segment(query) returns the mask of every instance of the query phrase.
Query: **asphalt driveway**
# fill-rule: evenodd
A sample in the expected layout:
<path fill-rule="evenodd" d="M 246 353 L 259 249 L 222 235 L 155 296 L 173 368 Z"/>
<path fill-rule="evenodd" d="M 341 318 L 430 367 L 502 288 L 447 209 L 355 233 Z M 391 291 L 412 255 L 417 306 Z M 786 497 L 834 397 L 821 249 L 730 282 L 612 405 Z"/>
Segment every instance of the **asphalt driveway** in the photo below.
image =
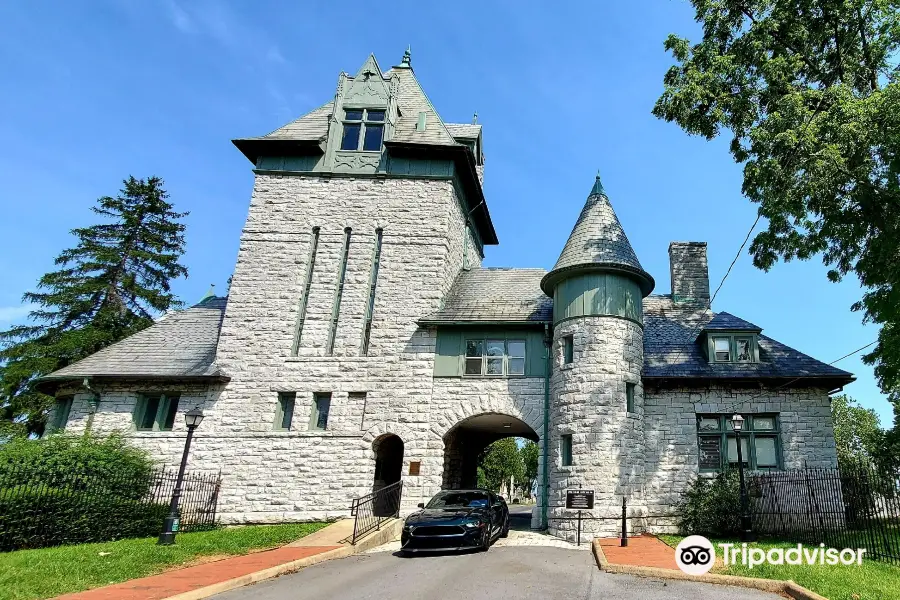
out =
<path fill-rule="evenodd" d="M 489 551 L 462 554 L 428 555 L 404 558 L 389 552 L 363 554 L 319 564 L 289 575 L 215 596 L 215 600 L 291 600 L 302 599 L 331 600 L 396 599 L 411 600 L 495 600 L 502 598 L 553 600 L 586 600 L 615 598 L 619 600 L 654 600 L 690 598 L 694 600 L 777 600 L 778 596 L 754 590 L 707 584 L 656 580 L 599 572 L 591 552 L 550 547 L 499 547 Z"/>

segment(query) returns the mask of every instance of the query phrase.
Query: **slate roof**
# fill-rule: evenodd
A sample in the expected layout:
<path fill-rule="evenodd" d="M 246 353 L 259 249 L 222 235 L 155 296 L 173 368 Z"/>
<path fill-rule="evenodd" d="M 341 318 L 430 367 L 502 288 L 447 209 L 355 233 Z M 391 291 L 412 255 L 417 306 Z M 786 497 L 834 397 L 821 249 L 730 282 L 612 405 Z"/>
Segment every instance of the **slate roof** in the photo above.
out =
<path fill-rule="evenodd" d="M 552 300 L 541 291 L 539 284 L 546 271 L 542 269 L 479 268 L 460 273 L 445 299 L 443 308 L 436 313 L 421 320 L 422 323 L 495 322 L 532 322 L 539 323 L 552 321 Z"/>
<path fill-rule="evenodd" d="M 451 146 L 459 145 L 449 132 L 420 85 L 414 74 L 413 70 L 408 68 L 392 68 L 386 75 L 399 75 L 397 102 L 401 114 L 394 126 L 393 134 L 390 141 L 396 143 L 408 143 Z M 416 127 L 419 119 L 419 112 L 426 112 L 426 126 L 424 131 L 417 131 Z"/>
<path fill-rule="evenodd" d="M 293 121 L 267 134 L 259 139 L 280 139 L 324 141 L 327 136 L 329 120 L 333 111 L 334 101 L 329 102 L 315 109 Z"/>
<path fill-rule="evenodd" d="M 541 284 L 542 289 L 549 294 L 564 272 L 583 267 L 607 267 L 634 273 L 641 281 L 645 296 L 652 290 L 654 283 L 653 279 L 642 267 L 603 189 L 598 176 L 572 231 L 553 269 L 545 277 Z"/>
<path fill-rule="evenodd" d="M 756 325 L 733 315 L 727 312 L 719 312 L 702 328 L 706 331 L 719 330 L 739 330 L 760 332 L 763 330 Z"/>
<path fill-rule="evenodd" d="M 711 364 L 702 353 L 697 340 L 706 325 L 723 315 L 721 322 L 742 323 L 755 327 L 751 324 L 727 313 L 716 314 L 709 310 L 674 303 L 670 296 L 653 295 L 644 299 L 644 359 L 643 376 L 647 378 L 692 378 L 715 379 L 776 378 L 815 378 L 832 379 L 840 386 L 855 379 L 851 373 L 828 365 L 764 335 L 758 337 L 760 356 L 760 363 L 729 363 Z"/>
<path fill-rule="evenodd" d="M 167 315 L 149 327 L 90 356 L 44 377 L 43 380 L 78 379 L 85 377 L 150 378 L 205 378 L 222 377 L 214 363 L 220 328 L 228 298 L 212 296 L 189 308 Z"/>
<path fill-rule="evenodd" d="M 476 140 L 480 136 L 482 127 L 480 124 L 459 124 L 447 123 L 445 126 L 450 134 L 456 139 Z"/>

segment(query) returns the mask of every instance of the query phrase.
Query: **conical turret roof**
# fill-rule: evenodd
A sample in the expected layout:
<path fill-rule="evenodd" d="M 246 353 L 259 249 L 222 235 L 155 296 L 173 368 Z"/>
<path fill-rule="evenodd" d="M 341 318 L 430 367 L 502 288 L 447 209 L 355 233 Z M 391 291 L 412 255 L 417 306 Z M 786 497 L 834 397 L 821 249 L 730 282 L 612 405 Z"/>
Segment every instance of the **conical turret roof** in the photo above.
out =
<path fill-rule="evenodd" d="M 562 280 L 581 271 L 620 272 L 631 276 L 640 284 L 644 297 L 651 292 L 655 284 L 654 280 L 642 267 L 606 195 L 598 175 L 579 217 L 554 267 L 541 281 L 541 286 L 545 293 L 552 297 L 554 288 Z"/>

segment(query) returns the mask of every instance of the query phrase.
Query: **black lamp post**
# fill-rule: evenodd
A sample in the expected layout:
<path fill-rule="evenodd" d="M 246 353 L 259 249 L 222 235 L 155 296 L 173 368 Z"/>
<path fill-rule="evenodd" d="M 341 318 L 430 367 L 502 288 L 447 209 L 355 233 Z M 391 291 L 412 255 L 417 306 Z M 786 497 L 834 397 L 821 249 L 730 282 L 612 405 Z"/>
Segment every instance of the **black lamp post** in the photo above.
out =
<path fill-rule="evenodd" d="M 170 506 L 170 511 L 164 522 L 164 528 L 158 539 L 158 545 L 174 545 L 175 536 L 179 528 L 178 506 L 182 491 L 183 479 L 186 467 L 191 443 L 195 429 L 199 426 L 204 417 L 202 410 L 195 408 L 185 413 L 185 422 L 188 430 L 181 462 Z"/>
<path fill-rule="evenodd" d="M 741 532 L 740 537 L 742 542 L 749 542 L 754 540 L 752 529 L 749 499 L 748 493 L 745 482 L 742 451 L 741 434 L 744 422 L 744 418 L 739 414 L 734 414 L 731 419 L 732 428 L 736 435 L 737 456 L 739 473 L 740 489 L 741 519 Z"/>

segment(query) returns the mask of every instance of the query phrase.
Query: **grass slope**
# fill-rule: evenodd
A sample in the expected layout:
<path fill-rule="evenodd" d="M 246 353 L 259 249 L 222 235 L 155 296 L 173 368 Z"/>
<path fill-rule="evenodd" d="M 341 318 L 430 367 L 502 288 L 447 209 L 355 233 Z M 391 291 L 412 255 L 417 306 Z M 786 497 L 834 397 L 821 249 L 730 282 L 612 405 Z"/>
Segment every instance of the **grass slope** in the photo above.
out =
<path fill-rule="evenodd" d="M 34 600 L 54 597 L 61 594 L 80 591 L 159 573 L 207 556 L 240 555 L 250 551 L 278 547 L 321 529 L 326 523 L 305 523 L 229 528 L 203 532 L 179 534 L 174 546 L 158 546 L 155 538 L 128 539 L 111 542 L 68 546 L 0 553 L 0 600 Z"/>

